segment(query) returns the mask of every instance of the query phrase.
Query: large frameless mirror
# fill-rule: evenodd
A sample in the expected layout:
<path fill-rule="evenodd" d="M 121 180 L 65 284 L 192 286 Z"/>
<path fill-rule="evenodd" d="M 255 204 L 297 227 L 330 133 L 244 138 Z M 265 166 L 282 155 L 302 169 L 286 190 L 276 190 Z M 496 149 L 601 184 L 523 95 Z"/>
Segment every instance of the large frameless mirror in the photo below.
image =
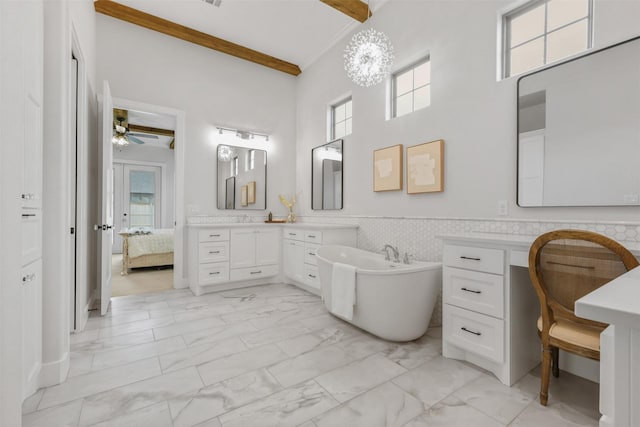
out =
<path fill-rule="evenodd" d="M 312 209 L 317 210 L 337 210 L 343 208 L 343 140 L 340 139 L 312 149 Z"/>
<path fill-rule="evenodd" d="M 640 151 L 640 37 L 522 77 L 518 81 L 518 146 L 517 203 L 522 207 L 557 206 L 615 206 L 640 204 L 640 169 L 637 165 Z"/>
<path fill-rule="evenodd" d="M 235 209 L 240 210 L 266 210 L 266 190 L 267 176 L 266 172 L 267 162 L 267 154 L 265 150 L 260 150 L 223 144 L 217 146 L 217 208 L 223 210 Z"/>

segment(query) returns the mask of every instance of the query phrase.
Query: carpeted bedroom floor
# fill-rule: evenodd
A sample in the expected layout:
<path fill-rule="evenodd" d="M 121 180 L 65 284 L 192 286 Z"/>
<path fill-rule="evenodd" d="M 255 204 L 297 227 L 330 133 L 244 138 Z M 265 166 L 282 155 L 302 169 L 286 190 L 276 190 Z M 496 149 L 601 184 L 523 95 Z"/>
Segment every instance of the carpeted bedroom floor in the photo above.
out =
<path fill-rule="evenodd" d="M 129 274 L 125 276 L 121 275 L 122 269 L 122 254 L 114 254 L 112 257 L 112 297 L 156 292 L 173 289 L 173 269 L 171 266 L 165 267 L 154 267 L 130 269 Z"/>

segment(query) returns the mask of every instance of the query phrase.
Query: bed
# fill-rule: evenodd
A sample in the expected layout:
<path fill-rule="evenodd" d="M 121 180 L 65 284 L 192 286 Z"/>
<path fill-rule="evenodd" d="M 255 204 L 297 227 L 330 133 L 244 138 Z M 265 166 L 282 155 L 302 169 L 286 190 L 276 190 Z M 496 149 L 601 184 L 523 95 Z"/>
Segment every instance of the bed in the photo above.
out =
<path fill-rule="evenodd" d="M 131 268 L 173 265 L 173 243 L 174 229 L 126 229 L 119 232 L 123 240 L 123 262 L 122 275 L 127 275 Z"/>

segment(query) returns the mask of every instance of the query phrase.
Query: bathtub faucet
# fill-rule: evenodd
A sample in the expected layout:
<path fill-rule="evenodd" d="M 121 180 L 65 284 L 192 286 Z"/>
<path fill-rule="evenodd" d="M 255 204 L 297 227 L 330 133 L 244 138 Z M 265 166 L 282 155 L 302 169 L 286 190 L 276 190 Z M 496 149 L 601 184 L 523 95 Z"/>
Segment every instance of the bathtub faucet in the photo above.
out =
<path fill-rule="evenodd" d="M 389 244 L 385 244 L 382 250 L 386 253 L 385 260 L 390 261 L 391 259 L 389 253 L 389 249 L 391 249 L 394 258 L 394 262 L 400 262 L 398 249 Z"/>

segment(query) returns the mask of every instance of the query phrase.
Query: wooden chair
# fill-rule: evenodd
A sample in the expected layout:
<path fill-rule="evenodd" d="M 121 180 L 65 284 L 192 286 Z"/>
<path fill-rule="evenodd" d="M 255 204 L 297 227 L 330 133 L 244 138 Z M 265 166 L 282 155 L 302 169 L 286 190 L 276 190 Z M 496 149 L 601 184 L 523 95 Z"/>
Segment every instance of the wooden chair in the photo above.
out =
<path fill-rule="evenodd" d="M 552 369 L 554 377 L 559 377 L 558 354 L 560 349 L 595 360 L 600 360 L 600 334 L 608 325 L 577 317 L 574 313 L 575 301 L 629 270 L 640 264 L 631 252 L 615 241 L 605 236 L 593 232 L 578 230 L 557 230 L 540 235 L 532 244 L 529 254 L 529 274 L 541 305 L 541 315 L 537 323 L 538 330 L 542 344 L 542 359 L 540 403 L 546 407 L 548 399 L 549 376 Z"/>

